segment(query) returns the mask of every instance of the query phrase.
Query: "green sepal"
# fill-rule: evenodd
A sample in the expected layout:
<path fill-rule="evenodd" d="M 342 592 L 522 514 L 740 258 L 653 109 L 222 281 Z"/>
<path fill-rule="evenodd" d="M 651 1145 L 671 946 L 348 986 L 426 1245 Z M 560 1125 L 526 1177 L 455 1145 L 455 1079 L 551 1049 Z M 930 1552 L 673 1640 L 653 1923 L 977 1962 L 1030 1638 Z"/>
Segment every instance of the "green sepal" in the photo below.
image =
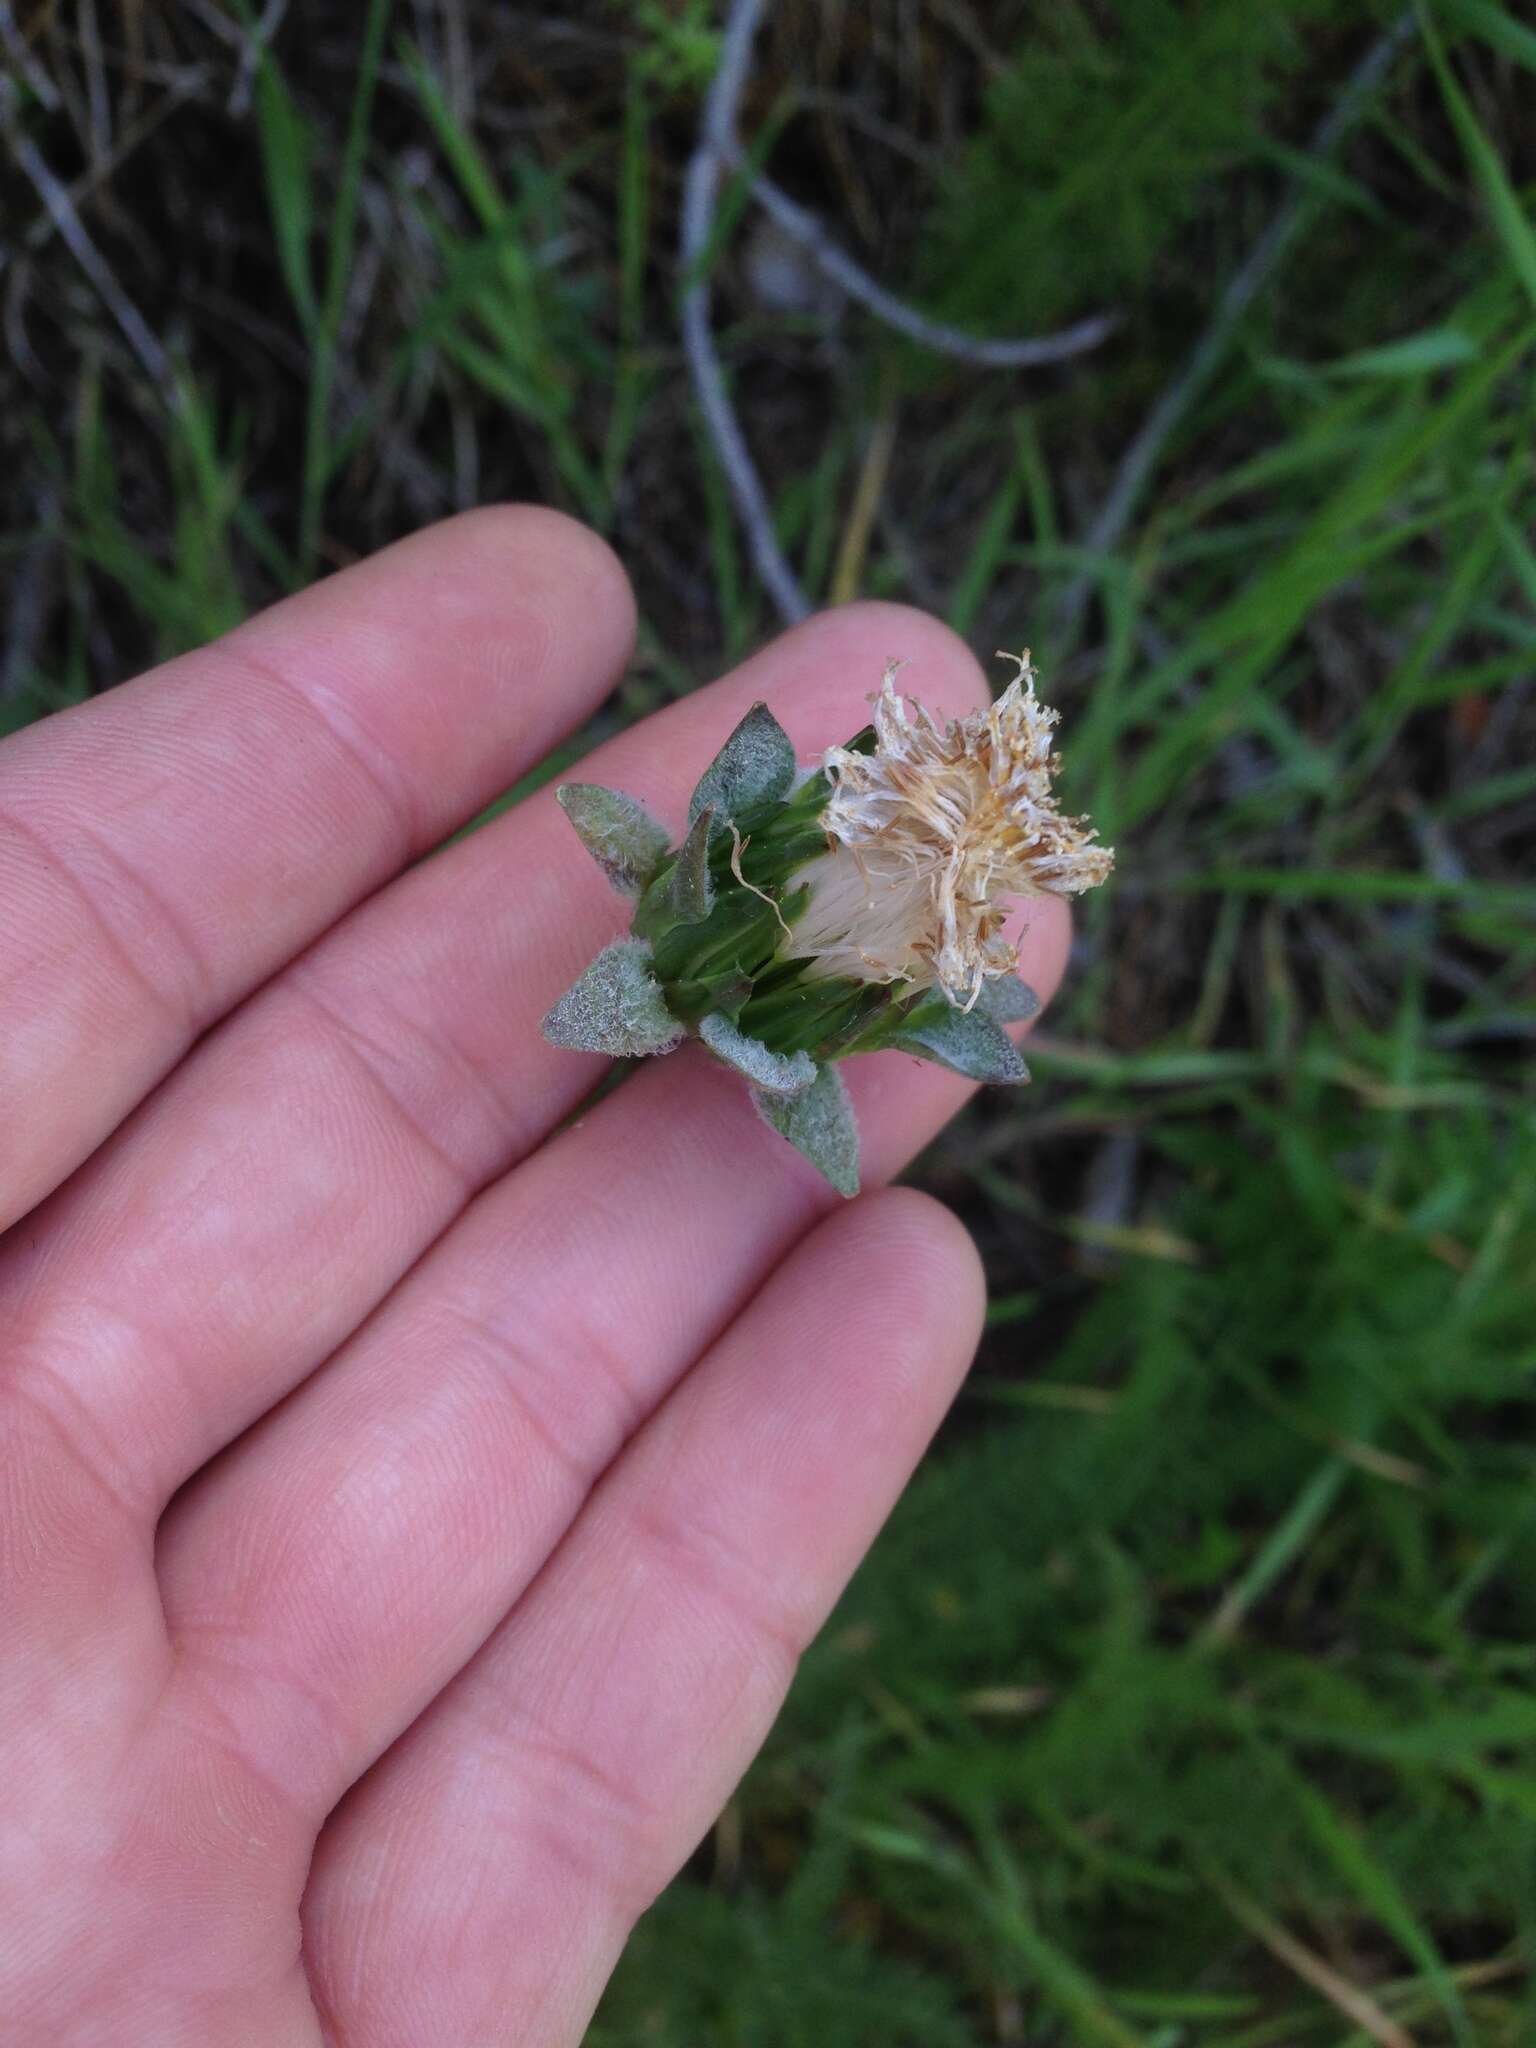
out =
<path fill-rule="evenodd" d="M 591 784 L 567 783 L 556 788 L 556 798 L 589 853 L 603 869 L 612 887 L 622 895 L 638 896 L 653 878 L 669 848 L 669 832 L 639 802 L 622 792 Z"/>
<path fill-rule="evenodd" d="M 998 1023 L 978 1006 L 969 1012 L 951 1005 L 944 997 L 924 999 L 905 1014 L 881 1041 L 886 1045 L 932 1060 L 976 1082 L 1015 1084 L 1028 1081 L 1029 1071 L 1020 1053 Z"/>
<path fill-rule="evenodd" d="M 1027 1021 L 1038 1013 L 1040 1006 L 1038 994 L 1017 976 L 1005 975 L 986 979 L 975 1007 L 999 1024 Z"/>
<path fill-rule="evenodd" d="M 824 1066 L 810 1087 L 792 1096 L 770 1094 L 759 1088 L 752 1089 L 752 1098 L 763 1119 L 802 1154 L 841 1195 L 851 1198 L 859 1192 L 859 1138 L 851 1102 L 836 1067 Z"/>
<path fill-rule="evenodd" d="M 699 813 L 673 859 L 647 889 L 634 919 L 634 930 L 649 938 L 659 938 L 680 925 L 696 925 L 708 917 L 715 901 L 709 866 L 708 842 L 714 813 L 708 809 Z"/>
<path fill-rule="evenodd" d="M 661 986 L 651 973 L 651 949 L 642 941 L 628 937 L 606 947 L 544 1017 L 541 1027 L 545 1039 L 559 1048 L 596 1052 L 615 1057 L 633 1057 L 668 1052 L 683 1039 L 684 1031 L 668 1010 Z"/>
<path fill-rule="evenodd" d="M 709 806 L 720 824 L 734 820 L 749 806 L 783 799 L 795 777 L 796 762 L 792 743 L 765 703 L 759 702 L 740 721 L 700 780 L 690 801 L 689 818 L 691 823 Z"/>
<path fill-rule="evenodd" d="M 773 1051 L 760 1040 L 743 1033 L 729 1018 L 717 1011 L 700 1019 L 699 1037 L 720 1060 L 742 1074 L 760 1090 L 778 1097 L 795 1095 L 811 1087 L 819 1072 L 814 1061 L 803 1050 L 788 1054 Z"/>
<path fill-rule="evenodd" d="M 691 924 L 702 922 L 713 908 L 714 894 L 709 868 L 708 843 L 714 814 L 711 807 L 706 807 L 691 819 L 689 832 L 679 848 L 673 868 L 666 884 L 665 892 L 676 921 Z"/>

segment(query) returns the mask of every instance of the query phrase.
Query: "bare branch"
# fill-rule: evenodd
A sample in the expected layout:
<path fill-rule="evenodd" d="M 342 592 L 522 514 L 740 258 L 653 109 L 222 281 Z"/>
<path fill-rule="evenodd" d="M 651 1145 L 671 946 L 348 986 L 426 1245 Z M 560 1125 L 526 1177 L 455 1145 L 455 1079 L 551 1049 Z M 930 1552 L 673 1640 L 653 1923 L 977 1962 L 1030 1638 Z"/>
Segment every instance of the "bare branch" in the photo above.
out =
<path fill-rule="evenodd" d="M 855 263 L 831 237 L 816 216 L 798 204 L 765 176 L 748 174 L 746 188 L 782 230 L 800 244 L 819 270 L 881 321 L 926 348 L 976 366 L 1000 368 L 1031 367 L 1062 360 L 1098 347 L 1118 323 L 1115 315 L 1092 316 L 1052 335 L 1020 339 L 979 337 L 928 316 L 899 299 Z M 741 166 L 743 156 L 738 143 L 731 152 L 732 168 Z"/>
<path fill-rule="evenodd" d="M 14 129 L 10 138 L 16 160 L 37 191 L 65 243 L 111 313 L 149 376 L 165 392 L 174 384 L 168 355 L 129 299 L 85 229 L 65 186 L 55 177 L 29 139 Z"/>
<path fill-rule="evenodd" d="M 9 0 L 0 0 L 0 38 L 17 69 L 42 107 L 51 112 L 61 105 L 61 95 L 46 69 L 33 54 L 29 43 L 17 24 Z"/>
<path fill-rule="evenodd" d="M 701 267 L 714 225 L 722 164 L 743 171 L 744 159 L 737 132 L 737 115 L 765 0 L 734 0 L 723 35 L 720 61 L 705 104 L 699 142 L 688 167 L 683 196 L 681 254 L 688 285 L 683 298 L 683 340 L 691 375 L 710 437 L 728 481 L 760 577 L 786 623 L 806 616 L 810 606 L 774 534 L 767 496 L 728 395 L 710 324 L 710 289 Z M 1027 368 L 1062 360 L 1100 345 L 1115 324 L 1112 318 L 1096 315 L 1054 335 L 1020 339 L 982 338 L 928 317 L 888 291 L 849 257 L 816 218 L 765 177 L 744 169 L 747 190 L 781 230 L 799 244 L 822 273 L 878 319 L 924 347 L 978 367 Z"/>
<path fill-rule="evenodd" d="M 710 438 L 719 459 L 747 536 L 757 573 L 786 624 L 807 617 L 811 607 L 776 537 L 765 491 L 730 401 L 712 331 L 710 285 L 702 266 L 714 223 L 722 163 L 734 147 L 737 110 L 748 72 L 752 45 L 762 13 L 763 0 L 733 0 L 722 43 L 720 62 L 705 103 L 700 138 L 688 165 L 682 196 L 680 254 L 687 283 L 682 302 L 682 334 L 689 369 Z"/>

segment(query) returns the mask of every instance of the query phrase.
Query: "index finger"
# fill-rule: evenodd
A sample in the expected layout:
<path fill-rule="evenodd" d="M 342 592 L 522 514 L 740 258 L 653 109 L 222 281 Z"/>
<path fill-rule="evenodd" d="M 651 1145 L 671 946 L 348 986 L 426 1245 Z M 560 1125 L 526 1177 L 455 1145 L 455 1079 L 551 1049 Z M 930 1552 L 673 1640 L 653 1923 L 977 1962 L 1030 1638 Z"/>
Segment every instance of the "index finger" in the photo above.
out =
<path fill-rule="evenodd" d="M 403 542 L 255 618 L 218 642 L 0 745 L 0 1230 L 57 1186 L 113 1129 L 207 1027 L 348 909 L 513 783 L 606 694 L 628 654 L 635 615 L 625 576 L 603 542 L 573 521 L 535 506 L 468 513 Z"/>

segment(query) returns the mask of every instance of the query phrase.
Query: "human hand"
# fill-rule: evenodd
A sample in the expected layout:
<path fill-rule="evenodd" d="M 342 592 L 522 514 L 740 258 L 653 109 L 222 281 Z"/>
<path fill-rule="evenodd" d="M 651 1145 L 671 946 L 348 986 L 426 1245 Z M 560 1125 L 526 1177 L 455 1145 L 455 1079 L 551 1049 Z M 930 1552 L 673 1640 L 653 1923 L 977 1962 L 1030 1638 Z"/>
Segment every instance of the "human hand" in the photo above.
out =
<path fill-rule="evenodd" d="M 480 832 L 413 866 L 591 712 L 627 657 L 633 606 L 607 549 L 558 515 L 520 508 L 457 518 L 273 609 L 218 643 L 0 746 L 0 1751 L 0 2038 L 24 2048 L 405 2048 L 577 2042 L 632 1922 L 684 1861 L 764 1737 L 795 1665 L 922 1451 L 975 1347 L 983 1294 L 975 1251 L 944 1210 L 916 1192 L 876 1192 L 844 1206 L 695 1046 L 649 1067 L 553 1139 L 602 1066 L 542 1042 L 537 1020 L 623 917 L 546 790 Z M 806 757 L 858 727 L 886 657 L 901 653 L 926 704 L 954 714 L 985 698 L 980 670 L 946 629 L 901 608 L 865 604 L 819 617 L 583 763 L 676 822 L 694 778 L 751 700 L 767 698 Z M 965 1097 L 957 1078 L 891 1052 L 850 1067 L 868 1184 L 894 1173 Z M 1068 918 L 1047 899 L 1031 905 L 1022 969 L 1044 996 L 1060 976 Z"/>

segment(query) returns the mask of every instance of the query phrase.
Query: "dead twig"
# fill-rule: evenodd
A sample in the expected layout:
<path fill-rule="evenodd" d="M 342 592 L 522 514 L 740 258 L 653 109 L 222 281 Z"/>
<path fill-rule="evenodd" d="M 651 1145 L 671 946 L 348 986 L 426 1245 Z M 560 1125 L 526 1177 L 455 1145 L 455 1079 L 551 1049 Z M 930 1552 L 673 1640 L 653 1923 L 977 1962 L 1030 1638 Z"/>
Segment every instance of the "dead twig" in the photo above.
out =
<path fill-rule="evenodd" d="M 259 20 L 252 25 L 231 18 L 207 0 L 185 0 L 188 7 L 215 35 L 235 48 L 239 54 L 227 104 L 231 117 L 242 118 L 249 109 L 255 79 L 286 14 L 289 0 L 269 0 Z"/>
<path fill-rule="evenodd" d="M 205 69 L 182 74 L 169 85 L 164 97 L 146 112 L 118 128 L 109 154 L 99 164 L 89 167 L 64 189 L 73 209 L 77 214 L 101 186 L 129 161 L 137 149 L 154 135 L 163 122 L 206 88 L 209 76 Z M 25 248 L 35 252 L 45 247 L 57 231 L 57 220 L 51 212 L 36 216 L 23 237 Z"/>
<path fill-rule="evenodd" d="M 851 602 L 858 594 L 870 537 L 896 445 L 897 414 L 889 402 L 882 410 L 866 449 L 853 501 L 829 587 L 829 600 L 833 605 Z"/>
<path fill-rule="evenodd" d="M 787 624 L 806 616 L 811 606 L 776 538 L 766 493 L 729 397 L 712 330 L 710 285 L 703 266 L 714 225 L 722 167 L 743 170 L 744 156 L 737 132 L 737 116 L 765 0 L 734 0 L 723 34 L 719 64 L 706 99 L 699 138 L 685 177 L 681 217 L 681 256 L 686 282 L 682 308 L 683 346 L 706 427 L 745 530 L 757 573 Z M 887 290 L 850 258 L 816 217 L 761 174 L 744 171 L 746 189 L 781 230 L 800 245 L 817 268 L 851 298 L 891 328 L 927 348 L 975 366 L 998 368 L 1032 367 L 1062 360 L 1100 345 L 1115 323 L 1110 316 L 1095 316 L 1053 335 L 1019 339 L 978 337 L 923 314 Z"/>
<path fill-rule="evenodd" d="M 48 111 L 56 111 L 61 104 L 61 96 L 57 87 L 46 69 L 33 53 L 29 42 L 16 22 L 13 9 L 7 0 L 0 0 L 0 38 L 17 70 L 41 106 Z"/>
<path fill-rule="evenodd" d="M 10 139 L 16 162 L 33 185 L 52 218 L 61 237 L 116 322 L 148 375 L 163 392 L 170 394 L 174 383 L 169 356 L 119 284 L 86 230 L 63 183 L 51 172 L 32 142 L 13 127 Z"/>
<path fill-rule="evenodd" d="M 895 296 L 854 262 L 831 237 L 816 216 L 798 204 L 765 176 L 750 173 L 745 180 L 749 193 L 787 235 L 799 243 L 816 267 L 845 293 L 888 326 L 929 350 L 976 366 L 994 368 L 1034 367 L 1063 360 L 1099 346 L 1118 323 L 1116 315 L 1095 315 L 1050 335 L 1027 338 L 982 338 L 928 316 Z M 740 167 L 744 157 L 738 142 L 731 153 L 732 167 Z"/>
<path fill-rule="evenodd" d="M 1348 1979 L 1314 1951 L 1304 1945 L 1263 1910 L 1258 1901 L 1222 1873 L 1210 1869 L 1206 1879 L 1233 1917 L 1283 1964 L 1326 1999 L 1352 2024 L 1383 2048 L 1415 2048 L 1412 2038 L 1363 1988 Z"/>
<path fill-rule="evenodd" d="M 722 166 L 734 144 L 736 113 L 748 73 L 752 45 L 761 16 L 764 0 L 734 0 L 723 36 L 720 61 L 705 102 L 700 138 L 687 167 L 682 195 L 680 256 L 687 282 L 682 301 L 682 337 L 689 370 L 709 436 L 726 477 L 759 576 L 786 624 L 807 617 L 811 607 L 776 537 L 764 488 L 731 404 L 712 331 L 710 284 L 703 265 L 713 227 Z"/>

